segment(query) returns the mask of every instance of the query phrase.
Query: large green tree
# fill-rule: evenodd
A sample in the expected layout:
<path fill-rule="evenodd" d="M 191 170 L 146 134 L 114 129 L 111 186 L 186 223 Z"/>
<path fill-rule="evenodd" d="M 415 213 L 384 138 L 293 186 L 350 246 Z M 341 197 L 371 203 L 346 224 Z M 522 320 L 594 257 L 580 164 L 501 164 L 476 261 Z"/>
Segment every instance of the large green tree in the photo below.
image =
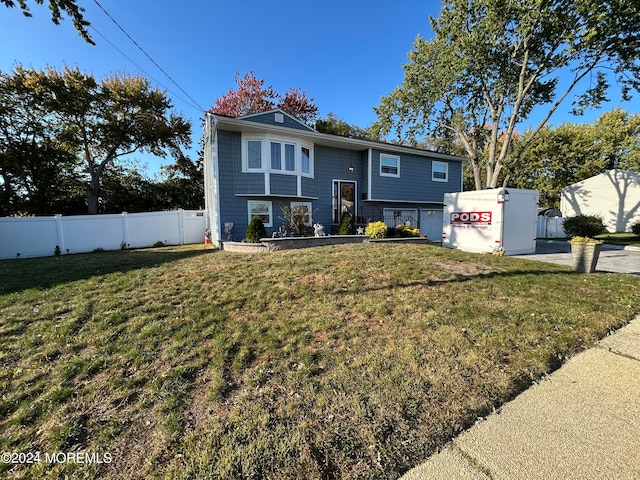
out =
<path fill-rule="evenodd" d="M 11 74 L 2 74 L 0 84 L 11 86 L 4 98 L 12 100 L 0 106 L 0 172 L 4 177 L 5 193 L 19 191 L 16 180 L 20 168 L 32 164 L 32 170 L 38 167 L 40 171 L 67 172 L 67 163 L 86 184 L 86 202 L 88 214 L 98 213 L 102 179 L 117 161 L 137 152 L 148 152 L 164 158 L 169 154 L 178 159 L 183 157 L 182 148 L 190 146 L 191 124 L 181 116 L 171 111 L 172 104 L 164 92 L 152 87 L 147 79 L 139 76 L 114 75 L 100 81 L 76 68 L 65 67 L 60 70 L 49 68 L 45 71 L 17 66 Z M 51 177 L 39 177 L 40 184 L 54 183 Z M 20 93 L 9 97 L 10 92 Z"/>
<path fill-rule="evenodd" d="M 33 72 L 17 66 L 12 74 L 0 73 L 0 215 L 68 213 L 79 206 L 77 194 L 79 186 L 76 155 L 74 148 L 62 140 L 64 127 L 58 123 L 55 115 L 42 103 L 39 89 L 33 86 L 45 81 L 44 72 Z"/>
<path fill-rule="evenodd" d="M 529 117 L 534 107 L 544 107 L 545 114 L 527 138 L 531 141 L 561 104 L 572 99 L 576 113 L 603 104 L 612 80 L 618 84 L 625 99 L 630 98 L 631 92 L 640 90 L 640 18 L 637 0 L 445 0 L 439 17 L 430 19 L 435 36 L 431 41 L 417 37 L 406 65 L 404 82 L 381 101 L 376 110 L 378 117 L 377 128 L 384 135 L 395 129 L 398 137 L 413 140 L 423 134 L 452 138 L 463 146 L 471 162 L 476 189 L 497 187 L 505 162 L 510 158 L 517 158 L 518 152 L 509 156 L 516 127 Z M 519 144 L 524 151 L 528 142 Z"/>
<path fill-rule="evenodd" d="M 75 68 L 65 67 L 59 71 L 53 68 L 47 69 L 47 80 L 43 86 L 43 101 L 54 111 L 65 128 L 64 137 L 67 142 L 76 147 L 88 175 L 87 201 L 88 213 L 93 214 L 98 213 L 101 180 L 105 172 L 116 160 L 137 152 L 148 152 L 160 157 L 165 157 L 170 153 L 175 159 L 183 156 L 181 148 L 190 146 L 191 125 L 187 120 L 171 111 L 172 104 L 165 92 L 152 87 L 149 81 L 141 76 L 117 75 L 108 77 L 99 82 L 94 77 Z"/>
<path fill-rule="evenodd" d="M 618 168 L 640 171 L 640 115 L 630 115 L 621 108 L 603 114 L 592 124 L 583 124 L 566 123 L 554 128 L 544 126 L 530 142 L 529 146 L 517 160 L 509 163 L 508 167 L 512 185 L 521 188 L 531 188 L 540 191 L 540 206 L 559 206 L 561 189 L 568 185 L 575 183 L 608 170 Z M 520 142 L 529 142 L 529 131 L 514 141 L 514 150 L 518 150 Z"/>
<path fill-rule="evenodd" d="M 51 14 L 53 22 L 59 26 L 63 12 L 70 16 L 73 22 L 75 28 L 83 39 L 88 43 L 95 45 L 86 28 L 91 24 L 83 17 L 84 8 L 78 6 L 76 0 L 48 0 L 48 4 Z M 25 16 L 30 17 L 32 16 L 27 0 L 0 0 L 0 2 L 9 8 L 19 6 Z M 42 5 L 43 0 L 33 0 L 35 4 Z"/>

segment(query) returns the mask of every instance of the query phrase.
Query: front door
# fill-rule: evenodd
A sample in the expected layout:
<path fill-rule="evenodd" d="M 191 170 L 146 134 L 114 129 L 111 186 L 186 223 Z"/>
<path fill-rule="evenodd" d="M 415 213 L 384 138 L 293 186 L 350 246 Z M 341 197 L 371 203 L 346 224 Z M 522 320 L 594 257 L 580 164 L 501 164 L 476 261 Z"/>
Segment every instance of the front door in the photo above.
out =
<path fill-rule="evenodd" d="M 350 181 L 344 181 L 336 180 L 333 184 L 333 223 L 339 223 L 343 213 L 348 212 L 351 216 L 355 218 L 357 209 L 356 200 L 356 182 Z"/>

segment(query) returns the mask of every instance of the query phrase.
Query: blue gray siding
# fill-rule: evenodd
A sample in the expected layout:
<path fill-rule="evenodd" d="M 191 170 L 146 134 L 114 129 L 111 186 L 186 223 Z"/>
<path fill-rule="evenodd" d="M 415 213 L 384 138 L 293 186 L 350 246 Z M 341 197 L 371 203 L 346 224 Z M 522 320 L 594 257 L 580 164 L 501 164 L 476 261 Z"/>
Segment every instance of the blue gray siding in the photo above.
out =
<path fill-rule="evenodd" d="M 448 162 L 448 182 L 432 182 L 432 160 L 423 156 L 413 155 L 400 155 L 400 178 L 380 176 L 380 151 L 373 150 L 372 154 L 371 191 L 367 193 L 369 199 L 411 202 L 429 202 L 442 203 L 444 193 L 459 191 L 462 177 L 462 162 Z"/>

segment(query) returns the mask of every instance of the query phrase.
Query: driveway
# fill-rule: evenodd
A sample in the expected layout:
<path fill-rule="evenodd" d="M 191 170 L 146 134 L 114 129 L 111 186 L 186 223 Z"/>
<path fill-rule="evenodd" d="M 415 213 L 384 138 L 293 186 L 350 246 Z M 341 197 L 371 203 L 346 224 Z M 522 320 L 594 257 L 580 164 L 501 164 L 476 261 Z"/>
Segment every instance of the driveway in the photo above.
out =
<path fill-rule="evenodd" d="M 619 246 L 604 244 L 597 265 L 597 271 L 602 271 L 640 275 L 640 248 L 636 247 L 628 247 L 625 249 Z M 535 254 L 519 255 L 515 255 L 515 257 L 558 264 L 571 266 L 572 262 L 569 243 L 561 241 L 538 240 Z"/>

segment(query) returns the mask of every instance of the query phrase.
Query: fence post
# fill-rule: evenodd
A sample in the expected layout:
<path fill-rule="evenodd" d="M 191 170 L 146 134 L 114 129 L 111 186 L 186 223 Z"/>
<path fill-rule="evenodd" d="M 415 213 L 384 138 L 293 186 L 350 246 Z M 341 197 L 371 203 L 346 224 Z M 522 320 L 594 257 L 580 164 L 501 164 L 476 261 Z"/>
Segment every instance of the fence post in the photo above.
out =
<path fill-rule="evenodd" d="M 122 212 L 122 218 L 123 238 L 124 248 L 129 248 L 129 234 L 128 221 L 127 212 Z"/>
<path fill-rule="evenodd" d="M 178 209 L 178 224 L 179 236 L 180 236 L 179 240 L 181 245 L 185 244 L 184 223 L 184 219 L 185 213 L 184 209 Z"/>
<path fill-rule="evenodd" d="M 57 240 L 57 244 L 60 248 L 60 252 L 66 252 L 66 247 L 64 238 L 64 234 L 62 222 L 62 214 L 55 214 L 54 217 L 56 224 Z"/>

